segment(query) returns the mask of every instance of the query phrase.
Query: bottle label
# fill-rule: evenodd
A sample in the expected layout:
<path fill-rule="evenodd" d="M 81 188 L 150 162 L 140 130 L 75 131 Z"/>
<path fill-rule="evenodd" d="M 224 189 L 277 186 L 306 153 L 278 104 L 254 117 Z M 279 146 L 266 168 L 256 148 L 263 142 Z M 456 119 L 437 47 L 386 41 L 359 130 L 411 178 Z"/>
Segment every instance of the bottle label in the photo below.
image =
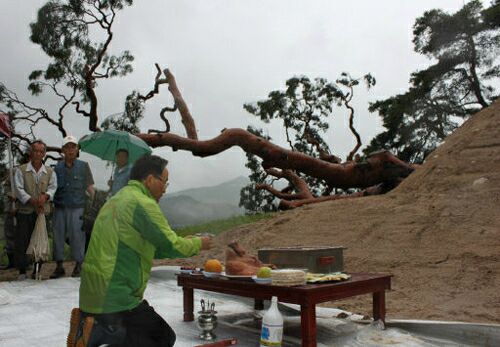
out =
<path fill-rule="evenodd" d="M 275 347 L 281 347 L 282 345 L 283 325 L 275 325 L 263 324 L 262 329 L 260 341 L 260 347 L 266 347 L 270 346 Z"/>

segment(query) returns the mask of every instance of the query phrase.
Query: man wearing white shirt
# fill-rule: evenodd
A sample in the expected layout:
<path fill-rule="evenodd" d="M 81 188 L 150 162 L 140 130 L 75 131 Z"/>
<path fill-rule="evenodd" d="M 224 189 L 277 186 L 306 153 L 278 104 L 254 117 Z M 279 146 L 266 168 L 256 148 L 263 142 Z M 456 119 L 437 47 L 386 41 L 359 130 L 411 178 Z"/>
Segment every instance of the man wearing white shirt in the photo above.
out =
<path fill-rule="evenodd" d="M 19 271 L 19 280 L 26 279 L 26 274 L 27 260 L 26 253 L 35 225 L 38 214 L 43 213 L 46 217 L 50 212 L 50 202 L 53 198 L 57 187 L 57 179 L 53 169 L 43 164 L 46 152 L 46 145 L 42 140 L 37 140 L 32 143 L 30 147 L 30 161 L 26 164 L 20 166 L 16 169 L 14 179 L 15 190 L 16 196 L 19 202 L 16 218 L 17 218 L 17 227 L 15 241 L 16 265 Z M 34 278 L 35 269 L 31 277 Z M 38 267 L 41 268 L 41 262 Z"/>

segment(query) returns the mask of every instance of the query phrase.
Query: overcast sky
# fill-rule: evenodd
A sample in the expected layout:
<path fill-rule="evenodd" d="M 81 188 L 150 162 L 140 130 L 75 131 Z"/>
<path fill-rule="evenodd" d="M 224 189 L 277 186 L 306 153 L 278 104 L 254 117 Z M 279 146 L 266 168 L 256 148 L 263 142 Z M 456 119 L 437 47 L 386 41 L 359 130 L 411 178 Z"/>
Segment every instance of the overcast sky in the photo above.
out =
<path fill-rule="evenodd" d="M 123 111 L 123 99 L 135 88 L 145 94 L 153 85 L 155 73 L 154 62 L 171 69 L 195 120 L 200 139 L 213 138 L 224 128 L 245 127 L 250 124 L 263 127 L 278 144 L 285 145 L 278 126 L 262 124 L 243 109 L 243 103 L 265 99 L 270 91 L 284 88 L 285 81 L 294 75 L 305 75 L 311 78 L 324 77 L 333 82 L 344 70 L 357 78 L 369 72 L 377 79 L 377 85 L 370 91 L 358 86 L 353 103 L 356 110 L 356 126 L 365 145 L 382 130 L 378 116 L 367 111 L 368 103 L 407 91 L 409 74 L 428 65 L 429 61 L 413 52 L 412 29 L 415 19 L 429 9 L 438 8 L 453 13 L 463 6 L 465 0 L 422 0 L 414 1 L 392 0 L 364 1 L 359 0 L 343 1 L 290 0 L 276 1 L 200 0 L 196 1 L 136 0 L 132 6 L 119 13 L 114 28 L 114 36 L 110 51 L 117 54 L 127 48 L 135 57 L 134 72 L 126 77 L 100 83 L 97 89 L 101 121 L 108 115 Z M 0 80 L 29 103 L 50 109 L 55 100 L 47 96 L 33 98 L 27 91 L 27 77 L 32 70 L 45 68 L 48 60 L 41 50 L 29 41 L 29 24 L 35 20 L 37 11 L 46 1 L 36 0 L 0 0 L 0 45 L 1 49 Z M 197 158 L 186 152 L 174 152 L 165 148 L 153 151 L 169 160 L 171 191 L 201 186 L 215 185 L 242 175 L 248 176 L 243 150 L 236 148 L 215 157 Z M 349 130 L 346 110 L 337 110 L 326 138 L 334 154 L 344 158 L 356 143 Z M 172 104 L 168 91 L 163 87 L 161 94 L 146 104 L 146 116 L 140 125 L 142 130 L 161 127 L 157 113 L 161 107 Z M 91 164 L 98 187 L 104 188 L 110 172 L 96 157 L 82 155 Z M 73 114 L 66 121 L 68 131 L 79 138 L 88 132 L 86 123 Z M 60 145 L 60 134 L 47 126 L 38 135 L 51 145 Z M 170 115 L 172 131 L 184 135 L 178 114 Z"/>

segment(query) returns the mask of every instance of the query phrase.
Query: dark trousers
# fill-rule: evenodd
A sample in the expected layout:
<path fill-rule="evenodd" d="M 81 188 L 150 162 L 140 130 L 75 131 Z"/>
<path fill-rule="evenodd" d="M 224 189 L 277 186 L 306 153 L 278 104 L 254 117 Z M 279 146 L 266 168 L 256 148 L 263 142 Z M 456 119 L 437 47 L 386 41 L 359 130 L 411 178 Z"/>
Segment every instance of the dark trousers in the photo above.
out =
<path fill-rule="evenodd" d="M 14 225 L 14 215 L 9 212 L 5 214 L 4 221 L 4 233 L 6 242 L 5 245 L 5 253 L 7 254 L 9 261 L 9 267 L 15 267 L 15 246 L 16 228 Z"/>
<path fill-rule="evenodd" d="M 37 217 L 37 213 L 26 214 L 18 213 L 16 215 L 17 221 L 17 225 L 15 239 L 15 262 L 18 269 L 21 274 L 26 273 L 26 268 L 28 264 L 28 258 L 26 254 L 35 225 Z"/>
<path fill-rule="evenodd" d="M 108 343 L 110 347 L 173 347 L 176 339 L 175 333 L 165 320 L 155 312 L 145 299 L 139 306 L 131 310 L 112 314 L 94 315 L 95 321 L 88 346 L 98 346 L 101 344 Z"/>

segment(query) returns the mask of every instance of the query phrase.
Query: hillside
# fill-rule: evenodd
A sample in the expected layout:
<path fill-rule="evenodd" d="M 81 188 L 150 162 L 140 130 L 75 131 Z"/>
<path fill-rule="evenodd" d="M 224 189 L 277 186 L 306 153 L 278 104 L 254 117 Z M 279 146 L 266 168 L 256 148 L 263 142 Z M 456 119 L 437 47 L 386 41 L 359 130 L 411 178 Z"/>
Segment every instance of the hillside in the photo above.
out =
<path fill-rule="evenodd" d="M 389 318 L 436 319 L 447 320 L 500 323 L 500 177 L 500 100 L 490 107 L 473 116 L 428 157 L 427 161 L 395 190 L 386 195 L 321 203 L 278 214 L 275 218 L 237 228 L 218 237 L 215 249 L 189 261 L 201 266 L 207 257 L 215 257 L 224 260 L 225 245 L 235 238 L 246 248 L 255 253 L 258 248 L 273 246 L 341 245 L 346 247 L 345 262 L 347 271 L 389 272 L 393 274 L 393 290 L 387 294 L 387 313 Z M 369 315 L 372 301 L 367 297 L 333 303 L 345 309 Z"/>

